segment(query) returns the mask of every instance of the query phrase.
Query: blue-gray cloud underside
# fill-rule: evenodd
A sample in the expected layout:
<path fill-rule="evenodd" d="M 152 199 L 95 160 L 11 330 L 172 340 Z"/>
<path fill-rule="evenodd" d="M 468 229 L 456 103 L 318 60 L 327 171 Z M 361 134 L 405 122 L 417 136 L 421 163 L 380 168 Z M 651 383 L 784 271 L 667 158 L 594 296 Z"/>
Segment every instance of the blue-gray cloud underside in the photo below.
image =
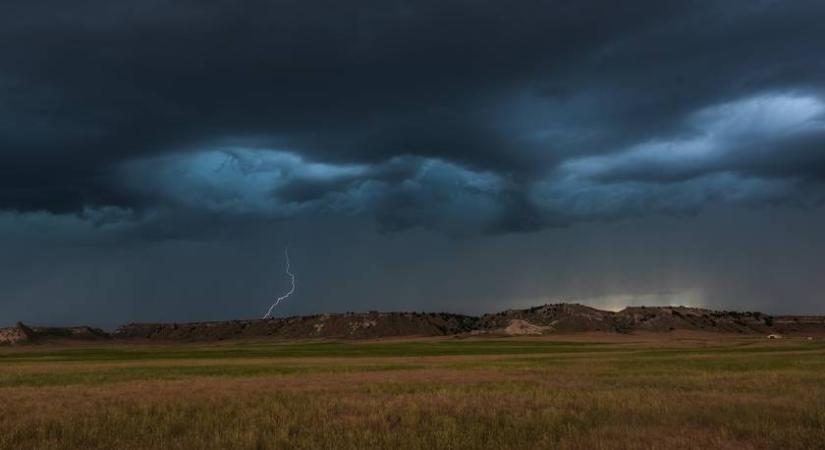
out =
<path fill-rule="evenodd" d="M 335 4 L 321 1 L 239 5 L 221 2 L 173 6 L 144 2 L 129 5 L 90 1 L 75 9 L 42 1 L 6 3 L 2 8 L 0 64 L 0 209 L 82 215 L 97 221 L 163 221 L 164 212 L 273 218 L 310 217 L 321 215 L 371 217 L 386 231 L 422 227 L 454 235 L 535 230 L 574 223 L 660 213 L 687 214 L 718 204 L 811 206 L 821 203 L 825 171 L 823 91 L 825 72 L 817 43 L 825 39 L 818 20 L 825 11 L 819 2 L 634 2 L 622 6 L 588 2 L 505 5 L 498 2 L 414 2 Z"/>

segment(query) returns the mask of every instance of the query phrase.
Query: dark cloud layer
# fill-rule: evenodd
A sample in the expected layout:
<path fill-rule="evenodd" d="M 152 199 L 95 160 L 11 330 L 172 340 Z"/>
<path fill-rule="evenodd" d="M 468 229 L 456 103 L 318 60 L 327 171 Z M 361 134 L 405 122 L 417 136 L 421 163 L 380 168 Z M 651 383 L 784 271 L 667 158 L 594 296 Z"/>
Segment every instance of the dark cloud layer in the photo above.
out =
<path fill-rule="evenodd" d="M 91 225 L 98 233 L 83 234 L 86 245 L 128 246 L 137 241 L 150 245 L 170 240 L 208 243 L 258 223 L 280 226 L 293 220 L 321 223 L 356 222 L 375 231 L 405 236 L 420 231 L 472 240 L 479 246 L 513 232 L 526 241 L 539 240 L 545 230 L 636 220 L 692 216 L 717 208 L 800 209 L 817 218 L 825 197 L 825 62 L 820 53 L 825 37 L 825 4 L 819 1 L 531 1 L 511 3 L 496 1 L 208 1 L 202 2 L 9 0 L 0 4 L 0 210 L 9 230 L 31 223 L 54 223 L 47 233 L 60 237 Z"/>
<path fill-rule="evenodd" d="M 739 114 L 738 133 L 700 164 L 663 163 L 655 158 L 599 177 L 651 183 L 650 191 L 670 182 L 725 172 L 768 180 L 796 178 L 821 180 L 823 161 L 822 83 L 825 67 L 817 54 L 824 37 L 819 21 L 825 12 L 820 2 L 634 2 L 609 5 L 602 2 L 523 2 L 513 6 L 497 2 L 176 2 L 83 2 L 69 6 L 47 1 L 4 2 L 0 27 L 0 68 L 2 175 L 1 208 L 65 212 L 103 205 L 152 210 L 163 197 L 125 188 L 117 175 L 120 167 L 163 155 L 249 149 L 290 153 L 317 164 L 366 166 L 366 175 L 310 182 L 297 176 L 271 192 L 273 199 L 302 204 L 366 184 L 394 158 L 440 162 L 465 170 L 494 173 L 505 187 L 488 194 L 503 216 L 474 228 L 500 230 L 532 229 L 568 215 L 565 211 L 541 211 L 543 203 L 532 198 L 536 183 L 547 183 L 564 163 L 594 155 L 619 158 L 636 147 L 659 142 L 661 155 L 709 129 L 722 129 Z M 362 208 L 398 227 L 421 225 L 410 217 L 449 193 L 422 195 L 385 191 L 383 200 Z M 762 111 L 736 110 L 735 104 L 758 103 L 762 97 L 800 103 L 813 110 L 781 124 L 765 137 L 759 129 L 785 119 L 770 103 Z"/>

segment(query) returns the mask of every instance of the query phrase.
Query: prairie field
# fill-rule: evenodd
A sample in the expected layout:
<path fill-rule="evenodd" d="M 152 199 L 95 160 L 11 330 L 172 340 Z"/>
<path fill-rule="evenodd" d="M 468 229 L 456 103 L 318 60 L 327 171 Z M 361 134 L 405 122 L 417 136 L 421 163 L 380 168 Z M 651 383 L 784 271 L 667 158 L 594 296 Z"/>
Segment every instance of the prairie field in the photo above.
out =
<path fill-rule="evenodd" d="M 210 344 L 158 344 L 37 345 L 0 348 L 0 449 L 547 449 L 802 449 L 825 448 L 825 341 L 798 339 L 769 340 L 751 337 L 613 337 L 606 335 L 583 338 L 466 338 L 371 341 L 238 342 Z"/>

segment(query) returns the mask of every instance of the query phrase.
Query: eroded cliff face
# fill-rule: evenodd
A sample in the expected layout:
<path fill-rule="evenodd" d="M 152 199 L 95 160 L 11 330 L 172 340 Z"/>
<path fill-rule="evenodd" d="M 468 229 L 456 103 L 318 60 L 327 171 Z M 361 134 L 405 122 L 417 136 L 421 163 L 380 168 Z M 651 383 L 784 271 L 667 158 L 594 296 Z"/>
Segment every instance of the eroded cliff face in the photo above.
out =
<path fill-rule="evenodd" d="M 101 329 L 84 326 L 66 327 L 29 327 L 19 321 L 15 326 L 0 329 L 0 344 L 12 345 L 58 340 L 69 340 L 80 341 L 101 340 L 110 339 L 110 335 Z"/>
<path fill-rule="evenodd" d="M 0 344 L 5 344 L 12 345 L 30 342 L 34 335 L 34 331 L 19 321 L 15 326 L 6 328 L 0 328 Z"/>

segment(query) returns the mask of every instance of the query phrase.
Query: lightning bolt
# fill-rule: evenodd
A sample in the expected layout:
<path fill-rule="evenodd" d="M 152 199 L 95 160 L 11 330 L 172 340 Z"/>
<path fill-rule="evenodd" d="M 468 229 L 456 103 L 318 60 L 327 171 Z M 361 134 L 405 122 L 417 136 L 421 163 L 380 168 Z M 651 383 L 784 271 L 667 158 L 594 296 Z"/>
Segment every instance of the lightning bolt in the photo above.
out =
<path fill-rule="evenodd" d="M 289 291 L 285 294 L 277 298 L 274 302 L 269 308 L 263 318 L 264 319 L 271 317 L 272 312 L 277 305 L 282 301 L 286 299 L 294 293 L 295 289 L 295 275 L 291 271 L 290 264 L 290 260 L 288 252 L 288 248 L 285 248 L 286 268 L 286 274 L 290 277 L 291 281 L 291 287 Z"/>

